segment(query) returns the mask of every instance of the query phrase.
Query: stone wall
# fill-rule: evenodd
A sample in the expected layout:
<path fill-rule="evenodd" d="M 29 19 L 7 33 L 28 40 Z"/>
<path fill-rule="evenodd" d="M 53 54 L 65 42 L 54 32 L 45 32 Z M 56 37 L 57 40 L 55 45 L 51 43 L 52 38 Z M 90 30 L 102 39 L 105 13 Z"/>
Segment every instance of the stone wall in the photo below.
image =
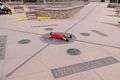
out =
<path fill-rule="evenodd" d="M 38 16 L 41 17 L 50 17 L 52 19 L 64 19 L 68 18 L 72 16 L 80 10 L 83 6 L 71 6 L 73 7 L 61 8 L 52 8 L 40 9 L 38 12 Z"/>

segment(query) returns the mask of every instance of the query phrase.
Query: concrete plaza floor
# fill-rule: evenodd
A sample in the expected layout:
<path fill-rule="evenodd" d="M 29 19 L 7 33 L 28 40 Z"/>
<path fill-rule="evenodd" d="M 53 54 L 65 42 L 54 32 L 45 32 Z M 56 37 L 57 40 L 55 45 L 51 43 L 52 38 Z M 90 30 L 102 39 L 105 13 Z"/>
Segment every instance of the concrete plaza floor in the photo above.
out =
<path fill-rule="evenodd" d="M 0 75 L 5 75 L 8 79 L 9 80 L 120 80 L 120 62 L 119 64 L 120 56 L 120 26 L 118 22 L 120 18 L 111 15 L 115 15 L 114 9 L 108 9 L 107 6 L 108 3 L 92 2 L 91 2 L 83 8 L 77 13 L 75 15 L 68 19 L 58 20 L 47 20 L 45 21 L 29 20 L 17 22 L 12 22 L 10 21 L 25 17 L 25 13 L 10 15 L 4 15 L 0 16 L 0 43 L 2 44 L 0 48 L 5 50 L 6 51 L 1 50 L 1 53 L 5 53 L 5 58 L 3 68 L 2 67 L 3 73 Z M 40 39 L 44 34 L 52 32 L 62 32 L 69 33 L 73 34 L 76 38 L 73 42 L 61 44 L 55 44 L 43 43 L 45 42 Z M 77 49 L 80 54 L 76 55 L 71 55 L 67 53 L 69 49 Z M 76 53 L 76 51 L 72 51 L 72 53 Z M 2 58 L 1 61 L 2 63 Z"/>

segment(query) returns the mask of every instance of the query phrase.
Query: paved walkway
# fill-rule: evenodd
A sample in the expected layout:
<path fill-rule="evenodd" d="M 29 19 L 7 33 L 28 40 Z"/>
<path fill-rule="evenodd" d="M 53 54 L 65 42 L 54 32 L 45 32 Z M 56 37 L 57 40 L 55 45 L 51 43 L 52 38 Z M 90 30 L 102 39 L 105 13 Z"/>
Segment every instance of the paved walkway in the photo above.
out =
<path fill-rule="evenodd" d="M 10 21 L 24 17 L 26 16 L 23 12 L 22 14 L 8 15 L 0 16 L 0 53 L 5 53 L 4 69 L 2 68 L 3 73 L 8 77 L 8 80 L 76 80 L 120 80 L 120 69 L 119 71 L 120 65 L 119 61 L 120 59 L 120 38 L 119 36 L 120 32 L 120 28 L 118 23 L 117 22 L 120 18 L 111 16 L 111 15 L 115 15 L 113 11 L 113 9 L 108 9 L 107 7 L 107 3 L 92 2 L 86 6 L 73 16 L 71 18 L 62 20 L 58 20 L 38 21 L 32 20 L 17 22 L 12 22 Z M 72 42 L 68 43 L 60 44 L 51 44 L 45 43 L 41 41 L 41 37 L 45 34 L 51 32 L 62 32 L 69 33 L 73 34 L 76 38 L 76 40 Z M 2 63 L 3 58 L 1 57 L 0 58 Z M 76 49 L 72 51 L 71 50 L 71 49 Z"/>

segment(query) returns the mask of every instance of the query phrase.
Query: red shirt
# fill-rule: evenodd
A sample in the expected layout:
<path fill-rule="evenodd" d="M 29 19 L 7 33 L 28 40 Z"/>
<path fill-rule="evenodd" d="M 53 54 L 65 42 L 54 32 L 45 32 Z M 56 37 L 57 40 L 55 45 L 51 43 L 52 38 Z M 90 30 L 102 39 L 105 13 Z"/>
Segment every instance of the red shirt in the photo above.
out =
<path fill-rule="evenodd" d="M 64 35 L 62 34 L 52 34 L 51 36 L 52 38 L 56 38 L 60 39 L 64 37 Z"/>

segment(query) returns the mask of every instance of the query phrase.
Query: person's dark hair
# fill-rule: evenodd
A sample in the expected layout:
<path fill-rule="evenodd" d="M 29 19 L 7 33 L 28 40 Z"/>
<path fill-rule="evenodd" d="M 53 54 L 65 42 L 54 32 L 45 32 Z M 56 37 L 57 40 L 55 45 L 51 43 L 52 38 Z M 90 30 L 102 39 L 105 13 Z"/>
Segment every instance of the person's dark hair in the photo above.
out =
<path fill-rule="evenodd" d="M 1 3 L 0 3 L 1 6 L 3 4 Z"/>

